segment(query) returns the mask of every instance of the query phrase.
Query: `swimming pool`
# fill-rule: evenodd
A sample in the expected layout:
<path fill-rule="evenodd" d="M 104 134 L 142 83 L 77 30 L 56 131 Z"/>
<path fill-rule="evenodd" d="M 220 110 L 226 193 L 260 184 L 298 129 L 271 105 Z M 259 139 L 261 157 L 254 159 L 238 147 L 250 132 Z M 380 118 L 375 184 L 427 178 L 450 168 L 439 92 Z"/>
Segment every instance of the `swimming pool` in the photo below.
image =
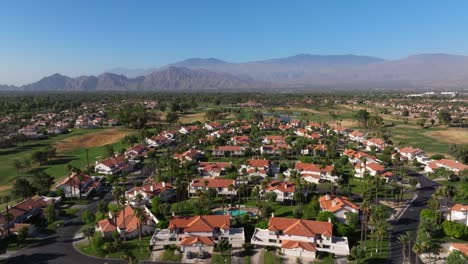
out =
<path fill-rule="evenodd" d="M 255 216 L 255 214 L 248 211 L 242 210 L 234 209 L 232 210 L 224 210 L 226 211 L 219 210 L 214 212 L 213 214 L 218 215 L 230 215 L 235 217 L 237 216 L 241 216 L 247 214 L 250 216 Z"/>

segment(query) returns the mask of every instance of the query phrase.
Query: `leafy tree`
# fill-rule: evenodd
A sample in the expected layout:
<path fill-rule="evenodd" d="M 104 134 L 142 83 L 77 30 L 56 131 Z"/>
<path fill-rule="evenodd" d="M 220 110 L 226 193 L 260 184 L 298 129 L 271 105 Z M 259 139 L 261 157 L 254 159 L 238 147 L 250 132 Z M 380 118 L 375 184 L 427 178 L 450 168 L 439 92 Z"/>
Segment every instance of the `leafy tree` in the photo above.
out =
<path fill-rule="evenodd" d="M 351 227 L 351 228 L 356 229 L 359 227 L 359 217 L 357 213 L 347 212 L 346 214 L 345 212 L 346 218 L 346 224 Z"/>
<path fill-rule="evenodd" d="M 454 144 L 452 145 L 451 145 L 448 151 L 448 153 L 455 157 L 458 160 L 465 164 L 468 164 L 468 144 L 462 144 L 458 145 Z"/>
<path fill-rule="evenodd" d="M 179 115 L 177 113 L 173 112 L 170 112 L 166 114 L 166 122 L 171 123 L 169 124 L 173 124 L 176 123 L 179 119 Z"/>
<path fill-rule="evenodd" d="M 56 213 L 55 209 L 53 205 L 48 205 L 44 210 L 44 216 L 49 224 L 54 222 L 56 219 Z"/>
<path fill-rule="evenodd" d="M 423 128 L 424 127 L 427 120 L 424 118 L 417 120 L 417 124 Z"/>
<path fill-rule="evenodd" d="M 444 125 L 449 126 L 452 120 L 451 115 L 448 111 L 442 110 L 443 111 L 439 111 L 438 116 L 439 121 L 443 123 Z"/>
<path fill-rule="evenodd" d="M 457 250 L 455 250 L 451 252 L 447 258 L 446 263 L 449 264 L 464 264 L 468 263 L 468 256 Z"/>
<path fill-rule="evenodd" d="M 18 230 L 18 240 L 21 242 L 25 241 L 28 236 L 28 231 L 29 231 L 28 227 L 24 226 L 22 227 Z"/>
<path fill-rule="evenodd" d="M 113 157 L 115 153 L 115 151 L 112 145 L 110 145 L 108 144 L 104 146 L 105 153 L 105 157 Z"/>
<path fill-rule="evenodd" d="M 329 221 L 329 220 L 333 223 L 337 223 L 337 221 L 336 216 L 332 213 L 328 211 L 322 211 L 324 212 L 320 212 L 317 216 L 317 221 Z"/>
<path fill-rule="evenodd" d="M 41 195 L 46 195 L 49 191 L 51 187 L 54 183 L 54 178 L 50 175 L 43 171 L 41 171 L 33 174 L 32 181 L 32 183 L 36 189 L 38 194 Z"/>
<path fill-rule="evenodd" d="M 459 239 L 462 238 L 468 238 L 468 227 L 463 224 L 447 220 L 442 223 L 442 227 L 444 231 L 445 234 L 451 237 Z"/>
<path fill-rule="evenodd" d="M 26 199 L 32 197 L 36 192 L 36 190 L 29 181 L 23 178 L 18 178 L 13 184 L 12 190 L 11 191 L 13 196 L 23 199 Z"/>
<path fill-rule="evenodd" d="M 84 213 L 83 211 L 82 218 L 83 222 L 87 225 L 94 224 L 95 222 L 95 215 L 89 211 L 85 211 Z"/>
<path fill-rule="evenodd" d="M 276 202 L 277 196 L 278 195 L 274 192 L 267 192 L 265 195 L 265 199 L 271 203 Z"/>
<path fill-rule="evenodd" d="M 91 244 L 91 239 L 95 233 L 95 227 L 93 226 L 84 226 L 82 230 L 83 234 L 88 240 Z"/>
<path fill-rule="evenodd" d="M 367 129 L 369 118 L 370 120 L 370 113 L 366 110 L 362 109 L 360 110 L 354 114 L 354 117 L 360 124 L 364 129 Z"/>
<path fill-rule="evenodd" d="M 40 164 L 38 165 L 41 165 L 48 160 L 48 156 L 47 152 L 42 151 L 38 150 L 36 151 L 34 151 L 31 155 L 31 159 L 35 162 Z"/>

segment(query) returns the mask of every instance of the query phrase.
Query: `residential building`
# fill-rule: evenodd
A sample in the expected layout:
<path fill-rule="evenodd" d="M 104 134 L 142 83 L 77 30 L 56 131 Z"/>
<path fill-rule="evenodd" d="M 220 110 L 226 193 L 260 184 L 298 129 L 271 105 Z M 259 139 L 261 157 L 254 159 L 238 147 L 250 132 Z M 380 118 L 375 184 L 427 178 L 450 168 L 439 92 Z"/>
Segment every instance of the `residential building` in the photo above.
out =
<path fill-rule="evenodd" d="M 364 177 L 365 172 L 367 172 L 372 176 L 376 176 L 381 174 L 385 172 L 385 167 L 375 162 L 367 162 L 365 163 L 361 162 L 357 162 L 355 166 L 355 177 L 362 178 Z"/>
<path fill-rule="evenodd" d="M 226 169 L 228 169 L 232 167 L 232 162 L 199 162 L 198 168 L 197 168 L 200 175 L 207 177 L 218 177 L 222 175 L 222 174 L 226 172 Z"/>
<path fill-rule="evenodd" d="M 55 189 L 61 189 L 63 192 L 65 197 L 75 197 L 73 198 L 83 197 L 85 198 L 95 191 L 100 191 L 101 185 L 100 178 L 95 177 L 82 173 L 78 174 L 76 173 L 72 173 L 56 185 Z"/>
<path fill-rule="evenodd" d="M 237 146 L 227 145 L 225 146 L 218 146 L 214 147 L 213 152 L 213 156 L 220 157 L 230 156 L 229 157 L 235 156 L 239 157 L 244 155 L 245 148 L 242 146 Z"/>
<path fill-rule="evenodd" d="M 466 165 L 457 161 L 453 160 L 446 159 L 442 159 L 440 160 L 434 160 L 428 163 L 425 168 L 424 170 L 427 172 L 433 172 L 439 168 L 444 168 L 451 171 L 455 174 L 459 174 L 461 171 L 468 170 L 468 165 Z"/>
<path fill-rule="evenodd" d="M 276 193 L 277 197 L 276 196 L 276 201 L 281 202 L 288 201 L 292 201 L 294 198 L 294 194 L 296 191 L 296 184 L 287 182 L 277 181 L 274 180 L 269 182 L 265 190 L 264 189 L 265 193 L 269 192 L 273 192 Z"/>
<path fill-rule="evenodd" d="M 149 210 L 145 205 L 141 207 L 144 219 L 139 219 L 135 212 L 134 208 L 127 204 L 122 210 L 118 212 L 114 215 L 110 212 L 108 218 L 98 221 L 96 229 L 105 237 L 109 238 L 112 237 L 112 233 L 116 231 L 122 236 L 124 236 L 128 239 L 139 237 L 139 233 L 138 229 L 140 229 L 142 236 L 146 236 L 154 233 L 155 228 L 156 230 L 156 225 L 159 221 Z"/>
<path fill-rule="evenodd" d="M 458 204 L 456 204 L 452 206 L 449 212 L 446 217 L 447 219 L 448 220 L 461 223 L 468 226 L 468 205 Z"/>
<path fill-rule="evenodd" d="M 174 217 L 169 221 L 169 225 L 167 229 L 160 229 L 156 230 L 151 240 L 150 244 L 154 246 L 171 245 L 176 245 L 180 246 L 181 251 L 187 254 L 197 253 L 199 256 L 205 252 L 211 253 L 215 244 L 221 240 L 226 239 L 232 247 L 242 247 L 242 245 L 245 241 L 244 232 L 244 228 L 235 228 L 231 227 L 231 220 L 230 216 L 224 215 L 203 215 L 201 216 L 190 216 Z"/>
<path fill-rule="evenodd" d="M 210 178 L 197 178 L 192 180 L 189 186 L 189 194 L 195 194 L 199 191 L 215 190 L 218 195 L 224 195 L 229 196 L 236 195 L 237 191 L 235 187 L 235 180 L 226 179 Z"/>
<path fill-rule="evenodd" d="M 280 248 L 282 254 L 293 257 L 310 258 L 315 258 L 318 251 L 331 253 L 336 255 L 345 256 L 349 254 L 349 247 L 347 237 L 333 237 L 333 227 L 331 222 L 325 222 L 288 218 L 270 217 L 268 229 L 262 229 L 256 228 L 251 241 L 251 245 L 272 246 Z"/>
<path fill-rule="evenodd" d="M 346 213 L 354 213 L 359 214 L 359 206 L 349 201 L 347 197 L 341 196 L 336 196 L 327 194 L 319 198 L 320 208 L 321 206 L 322 211 L 327 211 L 332 213 L 336 216 L 337 220 L 343 223 L 346 221 Z"/>
<path fill-rule="evenodd" d="M 173 200 L 176 196 L 176 191 L 174 187 L 170 183 L 162 182 L 151 182 L 139 187 L 135 187 L 131 189 L 126 192 L 126 196 L 127 200 L 132 206 L 144 204 L 146 205 L 150 204 L 151 199 L 156 196 L 159 196 L 163 202 L 169 202 Z M 141 199 L 141 201 L 138 200 Z"/>
<path fill-rule="evenodd" d="M 240 173 L 243 173 L 245 169 L 245 171 L 246 175 L 251 176 L 259 176 L 264 178 L 269 176 L 271 172 L 271 164 L 269 160 L 265 159 L 251 159 L 247 161 L 247 165 L 241 165 L 241 167 L 239 170 Z"/>
<path fill-rule="evenodd" d="M 133 169 L 133 165 L 132 163 L 127 161 L 123 155 L 118 156 L 114 157 L 101 161 L 101 162 L 96 161 L 95 169 L 95 173 L 108 175 L 112 174 L 116 174 L 125 171 L 129 171 Z"/>

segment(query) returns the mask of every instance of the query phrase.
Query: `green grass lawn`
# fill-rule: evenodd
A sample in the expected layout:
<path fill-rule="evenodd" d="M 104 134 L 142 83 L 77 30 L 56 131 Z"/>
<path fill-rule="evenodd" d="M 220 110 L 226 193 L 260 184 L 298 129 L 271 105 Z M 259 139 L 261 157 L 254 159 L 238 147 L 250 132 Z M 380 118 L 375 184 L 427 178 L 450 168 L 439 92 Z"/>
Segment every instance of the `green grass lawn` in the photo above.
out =
<path fill-rule="evenodd" d="M 180 262 L 182 258 L 182 254 L 181 253 L 177 253 L 176 255 L 176 251 L 173 249 L 169 249 L 165 251 L 162 256 L 162 261 L 167 261 Z"/>
<path fill-rule="evenodd" d="M 231 254 L 230 250 L 228 250 L 224 252 L 222 256 L 221 253 L 215 252 L 212 253 L 211 259 L 212 263 L 217 264 L 227 264 L 231 263 Z"/>
<path fill-rule="evenodd" d="M 12 251 L 16 251 L 21 249 L 40 240 L 39 238 L 33 238 L 35 237 L 30 238 L 26 238 L 26 240 L 24 241 L 19 242 L 16 236 L 11 236 L 6 240 L 2 241 L 2 243 L 0 243 L 0 248 L 1 250 Z"/>
<path fill-rule="evenodd" d="M 150 242 L 151 237 L 144 237 L 141 242 L 142 246 L 142 250 L 140 252 L 139 242 L 138 238 L 125 241 L 125 248 L 131 252 L 134 257 L 138 260 L 147 260 L 150 256 L 151 252 L 148 246 Z M 95 256 L 99 257 L 108 258 L 121 259 L 124 254 L 122 250 L 118 252 L 107 254 L 100 252 L 96 252 L 87 240 L 76 246 L 79 251 L 87 255 Z"/>
<path fill-rule="evenodd" d="M 14 167 L 13 160 L 17 159 L 22 160 L 29 158 L 34 151 L 41 150 L 62 140 L 72 137 L 103 131 L 105 129 L 76 129 L 71 132 L 72 133 L 55 136 L 41 140 L 33 140 L 18 144 L 18 146 L 0 150 L 0 176 L 0 194 L 5 193 L 11 186 L 11 182 L 17 177 L 18 173 Z M 86 152 L 86 148 L 78 148 L 68 152 L 57 153 L 57 157 L 41 166 L 33 163 L 33 170 L 43 170 L 55 178 L 57 182 L 61 178 L 65 177 L 68 173 L 66 169 L 67 164 L 84 169 L 87 165 Z M 88 148 L 90 165 L 93 165 L 95 160 L 104 154 L 104 146 Z M 115 151 L 118 151 L 126 146 L 119 141 L 111 144 L 114 147 Z M 23 176 L 26 173 L 22 172 Z"/>
<path fill-rule="evenodd" d="M 282 259 L 277 255 L 275 251 L 265 251 L 264 254 L 264 264 L 278 264 L 282 263 Z"/>
<path fill-rule="evenodd" d="M 56 221 L 48 225 L 46 229 L 44 231 L 47 233 L 51 233 L 51 234 L 56 232 L 56 231 L 59 227 L 64 226 L 62 225 L 66 222 L 63 220 L 59 220 L 57 221 Z"/>

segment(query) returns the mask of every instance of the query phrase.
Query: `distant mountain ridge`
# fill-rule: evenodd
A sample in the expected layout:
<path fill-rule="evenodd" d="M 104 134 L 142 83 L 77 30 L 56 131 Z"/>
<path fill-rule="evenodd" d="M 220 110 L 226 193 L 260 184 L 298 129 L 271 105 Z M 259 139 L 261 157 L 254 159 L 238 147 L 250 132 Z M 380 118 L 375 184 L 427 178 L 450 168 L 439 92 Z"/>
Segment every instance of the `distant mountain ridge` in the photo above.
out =
<path fill-rule="evenodd" d="M 49 91 L 80 91 L 119 90 L 138 91 L 142 90 L 185 91 L 208 90 L 238 90 L 261 89 L 265 90 L 285 88 L 292 89 L 317 89 L 328 87 L 340 89 L 357 88 L 382 89 L 392 88 L 401 89 L 451 89 L 456 90 L 468 88 L 468 56 L 439 54 L 419 54 L 396 60 L 387 60 L 375 57 L 355 55 L 320 55 L 300 54 L 288 57 L 238 63 L 228 62 L 215 58 L 192 58 L 170 64 L 159 68 L 135 69 L 117 68 L 96 76 L 81 76 L 73 78 L 58 74 L 51 75 L 36 82 L 18 87 L 5 85 L 0 85 L 1 90 Z"/>

